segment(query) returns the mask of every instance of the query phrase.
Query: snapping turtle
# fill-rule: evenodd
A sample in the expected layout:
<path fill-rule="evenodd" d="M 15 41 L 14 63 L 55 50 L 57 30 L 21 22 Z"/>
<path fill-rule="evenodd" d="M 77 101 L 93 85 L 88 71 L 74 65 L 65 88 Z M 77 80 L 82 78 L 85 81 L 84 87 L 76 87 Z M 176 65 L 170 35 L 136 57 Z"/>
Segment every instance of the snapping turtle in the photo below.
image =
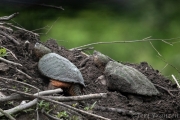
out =
<path fill-rule="evenodd" d="M 38 64 L 38 68 L 42 75 L 46 76 L 46 77 L 50 78 L 49 89 L 51 89 L 55 87 L 58 87 L 63 89 L 67 89 L 69 94 L 73 96 L 82 94 L 81 91 L 84 86 L 85 86 L 83 77 L 82 77 L 81 73 L 77 67 L 67 59 L 63 57 L 58 54 L 54 53 L 52 53 L 50 49 L 39 43 L 36 43 L 34 47 L 34 52 L 36 56 L 40 58 Z"/>
<path fill-rule="evenodd" d="M 104 69 L 104 72 L 107 84 L 107 87 L 112 90 L 116 90 L 121 92 L 138 94 L 141 95 L 145 95 L 149 96 L 154 95 L 158 95 L 159 93 L 159 92 L 155 87 L 151 81 L 143 74 L 136 69 L 132 67 L 119 63 L 111 59 L 107 56 L 97 51 L 95 51 L 93 55 L 94 62 L 96 65 L 97 66 Z"/>

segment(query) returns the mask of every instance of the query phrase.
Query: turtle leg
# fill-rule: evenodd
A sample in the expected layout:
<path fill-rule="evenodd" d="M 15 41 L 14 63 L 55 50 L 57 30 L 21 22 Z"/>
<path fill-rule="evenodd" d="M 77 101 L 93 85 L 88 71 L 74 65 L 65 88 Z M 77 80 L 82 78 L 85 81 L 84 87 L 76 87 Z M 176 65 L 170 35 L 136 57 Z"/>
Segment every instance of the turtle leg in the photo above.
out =
<path fill-rule="evenodd" d="M 69 83 L 63 82 L 55 80 L 50 80 L 50 82 L 48 86 L 48 89 L 61 88 L 68 88 L 72 85 Z"/>
<path fill-rule="evenodd" d="M 82 95 L 82 90 L 80 85 L 78 84 L 75 84 L 71 85 L 71 86 L 68 91 L 68 92 L 71 96 L 75 96 Z"/>

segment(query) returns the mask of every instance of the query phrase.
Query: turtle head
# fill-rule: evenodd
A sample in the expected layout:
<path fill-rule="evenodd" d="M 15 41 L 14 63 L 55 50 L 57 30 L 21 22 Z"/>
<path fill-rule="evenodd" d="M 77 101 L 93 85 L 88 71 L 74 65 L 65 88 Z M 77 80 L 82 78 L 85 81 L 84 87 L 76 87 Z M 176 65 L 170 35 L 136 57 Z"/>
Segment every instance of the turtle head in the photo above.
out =
<path fill-rule="evenodd" d="M 39 43 L 36 43 L 34 47 L 34 53 L 36 57 L 40 58 L 46 54 L 51 52 L 51 50 L 45 46 Z"/>

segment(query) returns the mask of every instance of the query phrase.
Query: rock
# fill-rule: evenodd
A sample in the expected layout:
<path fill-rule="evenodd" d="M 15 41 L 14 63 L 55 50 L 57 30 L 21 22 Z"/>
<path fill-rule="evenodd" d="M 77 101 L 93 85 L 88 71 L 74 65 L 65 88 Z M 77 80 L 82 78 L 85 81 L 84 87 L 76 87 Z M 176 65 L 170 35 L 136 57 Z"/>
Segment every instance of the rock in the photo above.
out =
<path fill-rule="evenodd" d="M 142 95 L 152 96 L 153 95 L 158 95 L 159 93 L 159 92 L 148 78 L 143 74 L 134 68 L 131 67 L 114 61 L 109 61 L 111 62 L 108 62 L 105 68 L 105 76 L 107 80 L 107 83 L 108 89 L 113 90 L 120 91 L 118 92 L 130 93 Z"/>

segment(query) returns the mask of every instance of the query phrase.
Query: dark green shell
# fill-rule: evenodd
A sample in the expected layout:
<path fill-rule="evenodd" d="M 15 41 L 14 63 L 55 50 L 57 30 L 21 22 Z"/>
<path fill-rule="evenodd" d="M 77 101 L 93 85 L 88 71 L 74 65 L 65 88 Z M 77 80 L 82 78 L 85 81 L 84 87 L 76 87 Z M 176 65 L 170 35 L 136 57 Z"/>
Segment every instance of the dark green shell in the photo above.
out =
<path fill-rule="evenodd" d="M 55 53 L 47 53 L 49 54 L 45 54 L 39 61 L 38 66 L 39 71 L 45 76 L 51 79 L 58 80 L 63 82 L 78 83 L 84 86 L 84 80 L 81 73 L 77 67 L 67 59 Z"/>

